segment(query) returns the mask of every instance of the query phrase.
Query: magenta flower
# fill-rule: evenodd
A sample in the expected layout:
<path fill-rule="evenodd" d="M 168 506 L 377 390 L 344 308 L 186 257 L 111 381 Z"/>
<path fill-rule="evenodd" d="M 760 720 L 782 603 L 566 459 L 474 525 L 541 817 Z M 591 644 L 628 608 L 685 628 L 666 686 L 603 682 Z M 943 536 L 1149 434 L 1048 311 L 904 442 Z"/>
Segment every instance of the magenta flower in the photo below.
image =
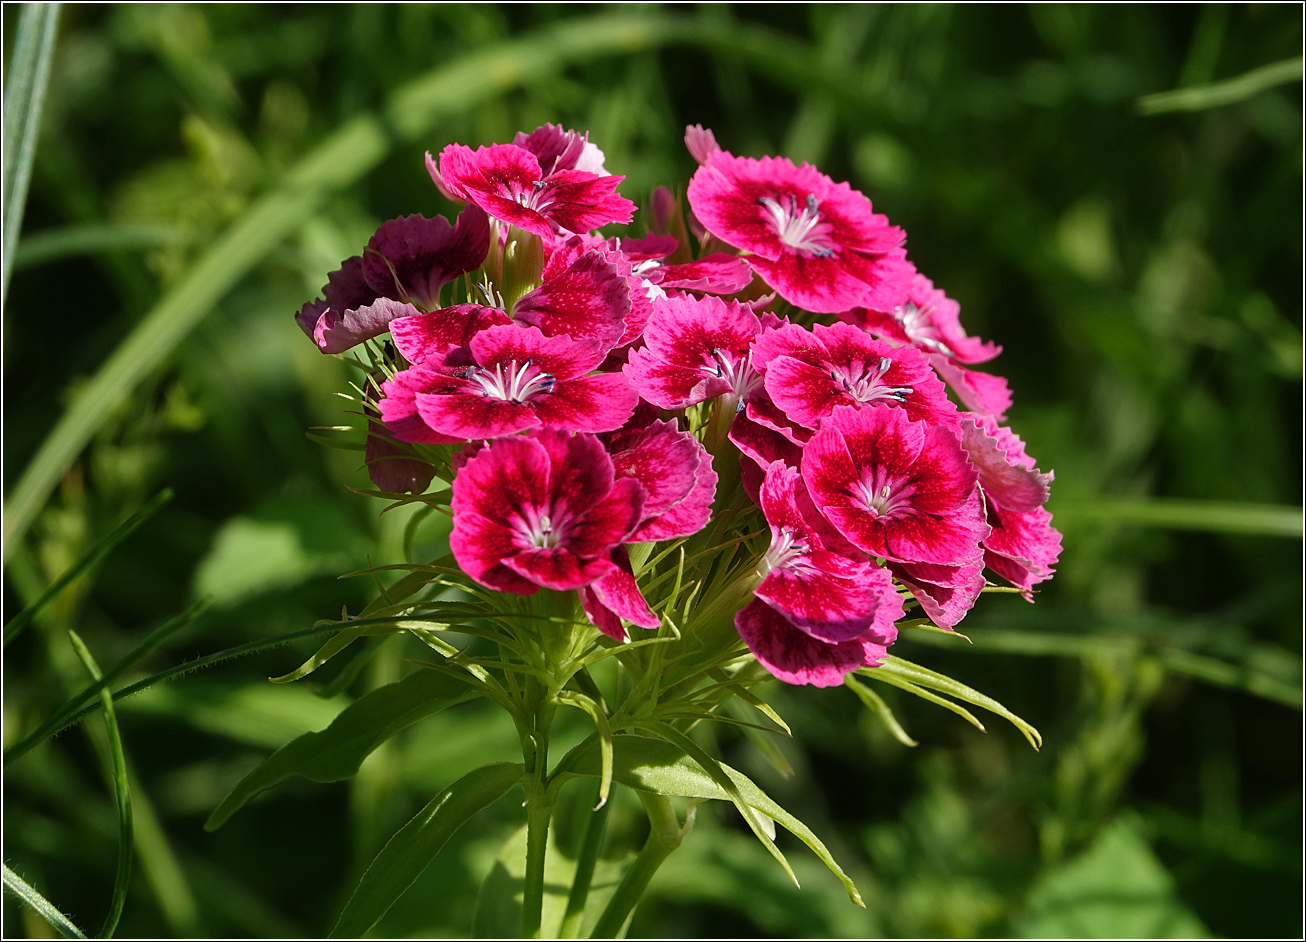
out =
<path fill-rule="evenodd" d="M 639 239 L 626 238 L 609 240 L 631 263 L 633 272 L 648 284 L 663 289 L 680 289 L 727 295 L 740 292 L 752 282 L 753 272 L 746 259 L 726 253 L 714 253 L 689 262 L 678 264 L 666 264 L 665 259 L 676 251 L 679 243 L 673 235 L 654 235 Z"/>
<path fill-rule="evenodd" d="M 833 314 L 857 306 L 891 310 L 903 302 L 913 271 L 902 248 L 903 230 L 888 225 L 886 217 L 873 213 L 870 201 L 844 183 L 837 184 L 808 164 L 797 167 L 788 160 L 777 158 L 739 158 L 719 150 L 709 155 L 690 182 L 688 196 L 695 216 L 711 235 L 751 254 L 750 264 L 779 295 L 802 309 Z"/>
<path fill-rule="evenodd" d="M 438 175 L 447 191 L 459 199 L 476 204 L 493 217 L 543 237 L 552 237 L 555 228 L 577 233 L 586 232 L 612 222 L 630 223 L 635 205 L 615 192 L 624 176 L 600 175 L 580 169 L 559 170 L 546 174 L 535 154 L 515 144 L 498 144 L 473 150 L 463 145 L 451 144 L 444 149 L 439 158 Z"/>
<path fill-rule="evenodd" d="M 385 332 L 395 318 L 419 314 L 419 308 L 438 306 L 441 287 L 483 264 L 489 249 L 489 228 L 486 214 L 474 206 L 464 210 L 452 226 L 442 216 L 431 220 L 417 214 L 384 222 L 369 242 L 364 254 L 345 260 L 323 289 L 324 299 L 307 303 L 295 317 L 303 330 L 326 353 L 338 353 Z"/>
<path fill-rule="evenodd" d="M 723 152 L 716 140 L 713 132 L 699 125 L 686 126 L 684 140 L 688 151 L 700 165 L 706 164 L 714 155 Z"/>
<path fill-rule="evenodd" d="M 630 477 L 640 482 L 645 491 L 644 518 L 627 542 L 641 542 L 676 539 L 696 533 L 708 523 L 718 478 L 711 466 L 711 457 L 693 435 L 679 430 L 674 421 L 655 421 L 642 428 L 621 430 L 608 437 L 607 445 L 618 477 Z"/>
<path fill-rule="evenodd" d="M 804 449 L 801 470 L 812 498 L 822 515 L 855 546 L 875 556 L 898 562 L 925 562 L 953 566 L 966 565 L 977 556 L 979 543 L 990 534 L 983 516 L 983 502 L 976 485 L 978 478 L 953 428 L 910 421 L 904 410 L 893 408 L 856 409 L 840 405 L 826 420 Z"/>
<path fill-rule="evenodd" d="M 610 558 L 616 569 L 577 590 L 584 611 L 596 627 L 615 640 L 624 641 L 628 637 L 620 619 L 645 628 L 658 628 L 662 622 L 649 607 L 636 583 L 627 553 L 622 546 L 611 550 Z"/>
<path fill-rule="evenodd" d="M 512 317 L 517 323 L 538 327 L 547 337 L 563 334 L 597 340 L 606 350 L 623 341 L 632 317 L 632 303 L 629 265 L 620 254 L 599 248 L 585 248 L 580 239 L 546 247 L 546 257 L 539 287 L 523 296 L 512 308 Z"/>
<path fill-rule="evenodd" d="M 511 324 L 511 320 L 502 310 L 473 304 L 462 304 L 424 314 L 397 318 L 389 324 L 391 337 L 398 352 L 413 365 L 429 364 L 434 367 L 471 365 L 470 341 L 480 332 L 490 327 Z"/>
<path fill-rule="evenodd" d="M 539 162 L 542 172 L 546 177 L 560 171 L 579 170 L 601 175 L 607 175 L 604 165 L 604 156 L 597 146 L 589 142 L 587 134 L 565 129 L 558 125 L 546 124 L 529 133 L 519 132 L 515 135 L 512 143 L 531 152 Z"/>
<path fill-rule="evenodd" d="M 917 273 L 911 280 L 905 301 L 888 312 L 859 308 L 839 315 L 841 319 L 867 330 L 879 337 L 915 347 L 925 353 L 939 353 L 966 365 L 990 361 L 1001 353 L 1001 347 L 967 335 L 960 323 L 960 306 L 922 274 Z"/>
<path fill-rule="evenodd" d="M 965 369 L 944 354 L 930 354 L 930 363 L 956 393 L 964 406 L 973 412 L 991 415 L 1001 420 L 1010 407 L 1012 399 L 1007 381 L 1003 377 L 984 372 Z"/>
<path fill-rule="evenodd" d="M 896 347 L 845 323 L 828 326 L 818 324 L 810 331 L 789 323 L 763 333 L 754 345 L 754 363 L 764 372 L 766 390 L 779 410 L 792 421 L 813 430 L 840 405 L 859 409 L 869 406 L 900 406 L 911 419 L 936 423 L 956 423 L 956 410 L 924 355 L 908 347 Z"/>
<path fill-rule="evenodd" d="M 449 545 L 461 569 L 483 586 L 521 594 L 533 594 L 539 586 L 560 590 L 579 589 L 618 570 L 610 554 L 633 530 L 641 518 L 644 494 L 641 485 L 629 478 L 617 479 L 609 456 L 595 436 L 542 430 L 528 436 L 495 440 L 468 459 L 454 479 L 452 498 L 454 522 Z"/>
<path fill-rule="evenodd" d="M 758 661 L 777 678 L 790 684 L 828 687 L 842 684 L 847 673 L 862 667 L 878 666 L 887 654 L 887 647 L 896 637 L 896 629 L 887 640 L 870 632 L 858 638 L 833 644 L 821 641 L 795 627 L 780 613 L 759 599 L 755 599 L 736 614 L 735 622 L 738 632 Z"/>
<path fill-rule="evenodd" d="M 762 327 L 759 318 L 747 306 L 710 296 L 699 299 L 685 296 L 658 299 L 644 332 L 645 348 L 631 351 L 624 372 L 638 392 L 651 403 L 667 409 L 680 409 L 720 396 L 729 396 L 741 404 L 761 388 L 762 379 L 751 363 L 750 346 Z"/>
<path fill-rule="evenodd" d="M 389 398 L 411 388 L 417 416 L 433 432 L 458 439 L 494 438 L 537 427 L 596 432 L 618 429 L 629 417 L 638 399 L 625 377 L 617 373 L 585 375 L 602 361 L 606 352 L 596 341 L 576 341 L 568 336 L 546 337 L 536 328 L 501 324 L 475 334 L 467 347 L 472 363 L 466 366 L 418 366 L 402 372 L 383 385 L 382 416 L 388 424 L 404 418 L 402 402 L 387 408 Z"/>
<path fill-rule="evenodd" d="M 948 566 L 930 563 L 887 563 L 888 569 L 909 591 L 932 622 L 940 627 L 951 629 L 960 622 L 974 605 L 986 583 L 983 573 L 984 561 L 982 554 L 977 554 L 971 562 L 960 566 Z"/>
<path fill-rule="evenodd" d="M 1061 535 L 1051 524 L 1051 515 L 1045 508 L 1053 473 L 1040 473 L 1020 438 L 989 416 L 976 416 L 962 424 L 962 444 L 978 469 L 980 486 L 983 491 L 991 533 L 983 541 L 984 561 L 993 571 L 1025 592 L 1026 600 L 1032 600 L 1028 593 L 1033 586 L 1051 577 L 1061 549 Z"/>
<path fill-rule="evenodd" d="M 754 595 L 782 614 L 789 623 L 817 640 L 831 644 L 849 641 L 873 630 L 883 636 L 903 614 L 902 601 L 893 588 L 890 573 L 849 548 L 853 556 L 836 551 L 832 546 L 846 545 L 838 535 L 832 533 L 834 544 L 821 531 L 829 529 L 811 508 L 811 503 L 798 471 L 778 460 L 768 469 L 760 493 L 762 508 L 771 531 L 771 544 L 760 565 L 764 577 Z"/>

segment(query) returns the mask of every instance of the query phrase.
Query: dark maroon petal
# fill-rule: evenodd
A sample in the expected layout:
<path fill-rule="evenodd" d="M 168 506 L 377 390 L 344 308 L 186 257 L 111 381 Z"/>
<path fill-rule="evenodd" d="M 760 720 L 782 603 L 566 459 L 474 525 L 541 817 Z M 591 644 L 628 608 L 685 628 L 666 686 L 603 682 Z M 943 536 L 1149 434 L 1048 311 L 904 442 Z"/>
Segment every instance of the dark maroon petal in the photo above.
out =
<path fill-rule="evenodd" d="M 531 404 L 541 424 L 548 427 L 590 433 L 611 431 L 624 425 L 631 415 L 638 401 L 638 396 L 624 375 L 617 373 L 603 373 L 557 382 L 549 393 L 543 394 Z"/>
<path fill-rule="evenodd" d="M 398 299 L 410 299 L 426 308 L 438 304 L 440 288 L 465 273 L 480 267 L 488 254 L 490 231 L 487 215 L 479 207 L 471 206 L 462 211 L 455 227 L 442 217 L 429 219 L 418 214 L 393 219 L 382 224 L 369 242 L 364 257 L 364 276 L 369 288 L 381 295 Z"/>
<path fill-rule="evenodd" d="M 497 522 L 470 511 L 465 510 L 455 514 L 453 529 L 450 536 L 450 548 L 460 568 L 478 582 L 491 588 L 521 594 L 535 594 L 538 586 L 502 564 L 503 558 L 519 551 L 511 530 Z"/>
<path fill-rule="evenodd" d="M 599 250 L 585 252 L 564 270 L 547 276 L 540 287 L 522 297 L 513 308 L 513 316 L 518 322 L 538 327 L 547 335 L 568 334 L 573 337 L 596 341 L 610 347 L 621 338 L 632 303 L 628 281 L 615 264 Z"/>
<path fill-rule="evenodd" d="M 329 309 L 325 301 L 318 299 L 305 304 L 295 316 L 296 322 L 303 332 L 311 339 L 315 339 L 315 330 L 321 318 Z"/>
<path fill-rule="evenodd" d="M 994 435 L 989 434 L 978 421 L 970 419 L 962 422 L 962 444 L 972 462 L 978 470 L 980 483 L 988 502 L 1017 513 L 1027 513 L 1045 505 L 1049 496 L 1049 486 L 1053 479 L 1052 473 L 1044 474 L 1031 467 L 1018 466 L 1003 447 L 1004 442 Z"/>
<path fill-rule="evenodd" d="M 640 238 L 620 238 L 619 243 L 619 250 L 631 263 L 664 258 L 674 253 L 679 246 L 679 242 L 674 236 L 665 234 L 653 234 Z"/>
<path fill-rule="evenodd" d="M 465 349 L 479 332 L 490 327 L 511 324 L 506 314 L 500 310 L 473 304 L 463 304 L 429 313 L 395 319 L 388 325 L 396 348 L 411 364 L 431 363 L 435 365 L 468 365 L 472 362 L 470 352 Z M 460 356 L 449 357 L 455 351 L 463 351 Z"/>
<path fill-rule="evenodd" d="M 557 171 L 574 169 L 584 149 L 586 136 L 574 131 L 567 130 L 558 125 L 546 124 L 529 133 L 519 132 L 514 136 L 513 144 L 529 151 L 537 158 L 542 173 L 546 176 Z"/>
<path fill-rule="evenodd" d="M 341 311 L 331 309 L 322 314 L 315 328 L 314 339 L 323 353 L 341 353 L 366 340 L 387 332 L 391 320 L 417 314 L 418 310 L 411 305 L 386 298 L 379 298 L 370 304 L 356 309 Z"/>
<path fill-rule="evenodd" d="M 435 467 L 413 457 L 413 450 L 391 441 L 392 435 L 380 422 L 369 422 L 365 451 L 365 459 L 370 480 L 382 491 L 389 493 L 406 493 L 421 494 L 426 490 L 434 476 Z"/>
<path fill-rule="evenodd" d="M 583 510 L 583 515 L 576 520 L 568 531 L 563 545 L 570 551 L 584 558 L 602 555 L 625 540 L 636 527 L 641 519 L 644 494 L 642 486 L 632 479 L 624 478 L 615 481 L 609 493 L 591 506 L 574 510 Z"/>
<path fill-rule="evenodd" d="M 963 619 L 978 598 L 985 584 L 982 557 L 975 561 L 959 566 L 942 566 L 923 563 L 888 563 L 889 569 L 910 592 L 933 623 L 941 627 L 951 629 Z"/>
<path fill-rule="evenodd" d="M 580 588 L 610 573 L 617 568 L 608 558 L 590 559 L 580 559 L 562 547 L 546 548 L 529 548 L 503 559 L 503 565 L 515 573 L 542 587 L 563 591 Z"/>
<path fill-rule="evenodd" d="M 342 262 L 341 268 L 329 274 L 327 284 L 323 289 L 323 296 L 327 306 L 333 310 L 341 312 L 358 308 L 371 303 L 377 299 L 378 294 L 367 286 L 364 274 L 364 264 L 361 256 L 354 256 Z"/>
<path fill-rule="evenodd" d="M 735 622 L 738 632 L 758 661 L 776 677 L 788 683 L 826 687 L 841 685 L 846 674 L 862 666 L 866 653 L 859 640 L 833 644 L 817 640 L 792 625 L 780 614 L 760 600 L 754 600 L 736 614 Z"/>
<path fill-rule="evenodd" d="M 531 438 L 548 454 L 550 490 L 554 502 L 555 514 L 571 513 L 584 514 L 593 502 L 609 492 L 615 479 L 615 472 L 611 458 L 595 435 L 583 434 L 573 435 L 560 431 L 544 429 L 532 433 Z"/>

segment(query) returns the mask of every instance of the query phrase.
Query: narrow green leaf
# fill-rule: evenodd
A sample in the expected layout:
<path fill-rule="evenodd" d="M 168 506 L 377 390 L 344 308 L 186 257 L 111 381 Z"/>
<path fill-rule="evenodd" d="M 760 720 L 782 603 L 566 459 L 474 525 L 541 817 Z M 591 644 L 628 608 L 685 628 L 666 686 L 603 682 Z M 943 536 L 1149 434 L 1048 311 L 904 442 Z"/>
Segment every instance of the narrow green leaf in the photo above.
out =
<path fill-rule="evenodd" d="M 693 758 L 725 792 L 728 798 L 740 812 L 754 834 L 783 868 L 797 887 L 799 882 L 787 859 L 775 844 L 773 839 L 774 827 L 768 828 L 759 818 L 756 810 L 745 800 L 733 778 L 725 770 L 722 764 L 707 753 L 704 749 L 683 733 L 664 723 L 648 724 L 651 730 Z"/>
<path fill-rule="evenodd" d="M 1152 94 L 1138 99 L 1138 109 L 1140 114 L 1149 116 L 1168 112 L 1205 110 L 1242 101 L 1277 85 L 1301 80 L 1303 73 L 1303 58 L 1299 56 L 1266 65 L 1230 79 L 1198 86 Z"/>
<path fill-rule="evenodd" d="M 455 678 L 427 670 L 420 670 L 401 680 L 369 692 L 341 712 L 326 729 L 302 735 L 280 748 L 242 779 L 212 813 L 204 827 L 210 831 L 216 830 L 255 795 L 293 776 L 298 776 L 320 783 L 340 781 L 356 774 L 364 759 L 385 741 L 422 718 L 475 697 L 475 690 Z"/>
<path fill-rule="evenodd" d="M 195 603 L 184 613 L 161 626 L 153 632 L 121 662 L 102 677 L 72 697 L 56 710 L 52 717 L 4 754 L 6 762 L 21 755 L 34 745 L 62 729 L 72 721 L 76 713 L 97 694 L 107 689 L 122 676 L 142 661 L 174 634 L 197 618 L 208 605 L 208 599 L 201 599 Z"/>
<path fill-rule="evenodd" d="M 884 671 L 890 676 L 939 691 L 1003 717 L 1017 727 L 1036 750 L 1041 746 L 1042 738 L 1037 729 L 995 700 L 949 677 L 894 656 L 888 655 L 881 667 L 861 669 L 858 673 L 872 678 L 877 672 Z"/>
<path fill-rule="evenodd" d="M 1301 538 L 1303 534 L 1303 510 L 1299 507 L 1263 504 L 1162 498 L 1126 499 L 1101 498 L 1091 501 L 1056 504 L 1055 511 L 1058 518 L 1071 521 L 1114 522 L 1160 528 Z"/>
<path fill-rule="evenodd" d="M 131 872 L 134 843 L 131 796 L 124 752 L 111 694 L 102 688 L 100 698 L 110 742 L 113 770 L 112 778 L 119 821 L 119 852 L 111 904 L 100 934 L 101 938 L 111 938 L 118 924 L 126 899 Z M 102 675 L 97 663 L 84 643 L 75 631 L 69 630 L 68 635 L 77 655 L 94 681 L 102 681 Z"/>
<path fill-rule="evenodd" d="M 86 935 L 34 888 L 4 864 L 2 870 L 4 887 L 9 890 L 26 903 L 52 927 L 66 938 L 87 939 Z"/>
<path fill-rule="evenodd" d="M 853 673 L 845 676 L 845 683 L 859 698 L 863 703 L 885 726 L 893 737 L 905 746 L 914 747 L 919 744 L 908 735 L 883 699 L 875 692 L 856 680 Z"/>
<path fill-rule="evenodd" d="M 5 625 L 3 644 L 7 646 L 35 617 L 47 605 L 60 595 L 67 586 L 106 555 L 111 550 L 129 536 L 168 502 L 174 494 L 170 488 L 166 488 L 102 538 L 48 587 L 36 601 L 26 607 Z"/>
<path fill-rule="evenodd" d="M 19 269 L 71 256 L 132 249 L 145 249 L 163 246 L 185 238 L 185 231 L 180 226 L 151 224 L 88 223 L 46 230 L 24 237 L 17 247 L 13 267 Z"/>
<path fill-rule="evenodd" d="M 887 672 L 865 675 L 878 681 L 908 692 L 915 696 L 942 707 L 960 716 L 982 732 L 987 732 L 986 727 L 967 709 L 929 690 Z"/>
<path fill-rule="evenodd" d="M 38 141 L 40 122 L 57 33 L 59 3 L 28 3 L 23 6 L 7 77 L 3 106 L 3 167 L 2 174 L 3 212 L 0 283 L 0 310 L 4 306 L 22 224 L 33 161 Z"/>
<path fill-rule="evenodd" d="M 600 745 L 601 767 L 598 801 L 593 810 L 597 811 L 607 803 L 612 780 L 612 734 L 607 718 L 598 704 L 589 697 L 576 691 L 563 690 L 558 693 L 557 698 L 559 702 L 578 708 L 589 714 L 594 721 Z"/>
<path fill-rule="evenodd" d="M 374 926 L 429 865 L 447 841 L 467 820 L 508 792 L 523 776 L 525 767 L 516 763 L 497 763 L 479 768 L 467 774 L 439 794 L 393 836 L 372 862 L 345 906 L 329 937 L 336 938 L 360 937 Z"/>
<path fill-rule="evenodd" d="M 634 735 L 616 735 L 613 740 L 613 780 L 629 787 L 664 796 L 722 800 L 729 800 L 730 796 L 722 784 L 685 751 L 669 741 Z M 724 763 L 715 763 L 728 777 L 736 791 L 750 807 L 783 826 L 808 846 L 841 881 L 853 902 L 864 907 L 861 896 L 855 884 L 834 859 L 826 846 L 806 825 L 783 808 L 746 776 Z M 600 773 L 597 749 L 592 744 L 589 749 L 577 755 L 570 764 L 566 774 L 596 776 Z"/>

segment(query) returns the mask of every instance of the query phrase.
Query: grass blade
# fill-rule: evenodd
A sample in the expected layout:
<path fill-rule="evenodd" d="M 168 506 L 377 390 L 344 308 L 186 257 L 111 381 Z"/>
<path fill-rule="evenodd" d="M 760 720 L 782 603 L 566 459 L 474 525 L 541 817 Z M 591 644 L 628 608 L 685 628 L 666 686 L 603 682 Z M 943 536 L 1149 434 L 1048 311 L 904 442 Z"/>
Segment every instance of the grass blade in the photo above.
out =
<path fill-rule="evenodd" d="M 38 141 L 40 121 L 57 32 L 59 3 L 30 3 L 24 5 L 7 77 L 3 108 L 3 225 L 0 269 L 0 310 L 4 306 L 24 213 L 32 166 Z"/>
<path fill-rule="evenodd" d="M 134 837 L 130 789 L 121 737 L 111 694 L 103 688 L 100 692 L 100 702 L 104 712 L 112 754 L 114 792 L 119 821 L 119 852 L 111 905 L 100 934 L 102 938 L 112 938 L 125 904 L 131 872 Z M 77 655 L 95 682 L 102 680 L 102 674 L 90 651 L 76 632 L 69 630 L 68 634 Z"/>
<path fill-rule="evenodd" d="M 5 759 L 15 758 L 37 743 L 65 727 L 74 713 L 98 693 L 104 691 L 125 673 L 145 659 L 167 639 L 194 620 L 208 606 L 208 599 L 202 599 L 181 615 L 152 632 L 145 641 L 126 657 L 121 663 L 70 699 L 53 714 L 49 720 L 5 754 Z"/>
<path fill-rule="evenodd" d="M 129 224 L 89 223 L 40 231 L 25 238 L 17 245 L 13 261 L 13 269 L 20 269 L 71 256 L 93 254 L 100 252 L 157 248 L 184 238 L 183 230 L 175 226 L 152 224 Z"/>
<path fill-rule="evenodd" d="M 1114 522 L 1162 528 L 1300 538 L 1303 534 L 1303 510 L 1299 507 L 1249 503 L 1157 498 L 1144 499 L 1099 499 L 1090 502 L 1059 504 L 1054 508 L 1058 517 L 1075 521 Z"/>
<path fill-rule="evenodd" d="M 1147 116 L 1170 112 L 1206 110 L 1242 101 L 1280 84 L 1301 80 L 1303 73 L 1303 58 L 1299 56 L 1266 65 L 1230 79 L 1194 87 L 1174 90 L 1144 96 L 1138 100 L 1138 113 Z"/>
<path fill-rule="evenodd" d="M 3 885 L 30 906 L 51 926 L 66 938 L 87 939 L 86 935 L 55 907 L 51 904 L 33 887 L 25 881 L 6 865 L 2 865 Z"/>
<path fill-rule="evenodd" d="M 168 502 L 173 496 L 172 490 L 165 488 L 149 502 L 99 541 L 61 576 L 53 582 L 37 600 L 25 608 L 5 625 L 3 643 L 6 647 L 35 617 L 47 605 L 60 595 L 69 584 L 101 559 L 111 550 L 129 536 Z"/>

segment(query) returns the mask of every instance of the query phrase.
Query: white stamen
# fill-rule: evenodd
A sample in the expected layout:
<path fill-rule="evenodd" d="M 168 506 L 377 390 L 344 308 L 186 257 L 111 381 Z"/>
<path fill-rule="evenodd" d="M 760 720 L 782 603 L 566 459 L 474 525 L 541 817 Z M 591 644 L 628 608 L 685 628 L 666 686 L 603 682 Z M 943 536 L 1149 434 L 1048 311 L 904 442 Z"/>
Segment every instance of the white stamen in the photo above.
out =
<path fill-rule="evenodd" d="M 788 247 L 820 257 L 829 257 L 833 251 L 825 242 L 824 237 L 829 228 L 828 224 L 821 226 L 822 215 L 818 210 L 818 203 L 813 194 L 808 194 L 804 208 L 800 212 L 796 197 L 788 196 L 788 207 L 771 197 L 760 197 L 757 202 L 765 209 L 781 240 Z"/>
<path fill-rule="evenodd" d="M 557 381 L 552 374 L 538 371 L 529 358 L 520 367 L 514 359 L 507 364 L 496 364 L 492 372 L 485 368 L 475 368 L 468 377 L 480 385 L 484 396 L 520 404 L 529 402 L 541 395 L 551 392 Z"/>
<path fill-rule="evenodd" d="M 830 370 L 831 379 L 840 385 L 849 396 L 860 403 L 888 400 L 901 403 L 913 392 L 912 386 L 890 386 L 884 383 L 883 377 L 894 364 L 890 358 L 882 356 L 874 368 L 868 370 L 865 364 L 860 361 L 854 361 L 846 368 L 837 368 Z"/>

